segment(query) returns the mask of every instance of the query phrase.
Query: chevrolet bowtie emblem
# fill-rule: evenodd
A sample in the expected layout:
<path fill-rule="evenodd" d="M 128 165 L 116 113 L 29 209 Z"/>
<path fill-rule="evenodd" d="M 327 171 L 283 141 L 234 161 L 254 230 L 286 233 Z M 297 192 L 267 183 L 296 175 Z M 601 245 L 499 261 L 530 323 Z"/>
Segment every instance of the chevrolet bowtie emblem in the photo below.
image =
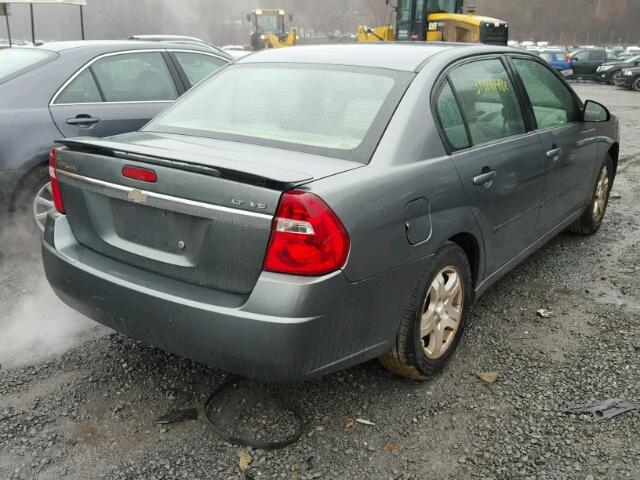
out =
<path fill-rule="evenodd" d="M 141 191 L 139 190 L 133 190 L 128 193 L 127 197 L 129 201 L 131 201 L 135 203 L 145 203 L 148 196 Z"/>

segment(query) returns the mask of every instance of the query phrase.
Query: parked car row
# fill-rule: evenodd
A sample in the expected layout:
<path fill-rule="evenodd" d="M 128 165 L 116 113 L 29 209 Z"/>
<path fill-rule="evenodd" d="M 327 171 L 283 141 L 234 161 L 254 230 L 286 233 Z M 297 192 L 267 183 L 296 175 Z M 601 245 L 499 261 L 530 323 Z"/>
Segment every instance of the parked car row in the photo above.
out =
<path fill-rule="evenodd" d="M 580 79 L 595 79 L 599 68 L 605 63 L 618 61 L 618 56 L 617 52 L 602 47 L 596 48 L 583 49 L 571 52 L 569 56 L 572 65 L 573 77 Z"/>
<path fill-rule="evenodd" d="M 0 49 L 0 178 L 0 222 L 11 213 L 32 213 L 39 228 L 43 231 L 47 213 L 53 206 L 47 167 L 48 152 L 56 139 L 77 136 L 104 137 L 137 130 L 172 103 L 187 90 L 218 69 L 232 62 L 233 58 L 225 52 L 195 43 L 163 43 L 141 40 L 122 41 L 94 41 L 49 43 L 38 47 Z"/>
<path fill-rule="evenodd" d="M 536 47 L 527 49 L 544 59 L 557 70 L 565 76 L 570 78 L 591 79 L 595 77 L 600 66 L 608 62 L 618 61 L 617 52 L 610 49 L 593 47 L 571 50 L 564 47 Z"/>
<path fill-rule="evenodd" d="M 567 78 L 595 80 L 597 82 L 640 90 L 640 84 L 638 80 L 637 67 L 640 67 L 640 54 L 632 54 L 640 50 L 632 47 L 625 50 L 619 49 L 615 50 L 602 47 L 586 47 L 572 52 L 559 47 L 532 47 L 528 49 L 545 60 L 554 68 Z"/>

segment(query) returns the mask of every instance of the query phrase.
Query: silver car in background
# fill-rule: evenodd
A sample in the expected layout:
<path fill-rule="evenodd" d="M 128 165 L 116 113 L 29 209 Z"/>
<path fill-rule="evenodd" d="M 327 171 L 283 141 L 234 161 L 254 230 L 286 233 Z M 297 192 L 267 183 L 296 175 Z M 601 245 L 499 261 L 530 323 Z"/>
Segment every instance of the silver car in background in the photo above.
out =
<path fill-rule="evenodd" d="M 32 232 L 34 241 L 40 242 L 35 225 L 43 230 L 47 212 L 53 207 L 48 182 L 48 153 L 56 139 L 84 135 L 103 137 L 137 130 L 172 103 L 183 93 L 210 74 L 231 62 L 233 58 L 223 52 L 214 52 L 202 46 L 127 40 L 123 41 L 84 41 L 48 43 L 37 47 L 0 49 L 0 222 L 6 230 L 13 227 Z M 11 219 L 19 225 L 8 226 Z"/>

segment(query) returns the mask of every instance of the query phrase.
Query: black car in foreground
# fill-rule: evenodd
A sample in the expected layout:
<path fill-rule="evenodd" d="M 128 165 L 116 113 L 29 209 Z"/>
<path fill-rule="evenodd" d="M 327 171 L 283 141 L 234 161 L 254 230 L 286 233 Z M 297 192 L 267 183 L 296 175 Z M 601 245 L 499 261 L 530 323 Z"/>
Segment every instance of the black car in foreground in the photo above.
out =
<path fill-rule="evenodd" d="M 621 74 L 614 79 L 614 84 L 621 87 L 625 87 L 630 88 L 636 91 L 640 91 L 640 66 L 637 67 L 626 69 L 621 72 Z"/>
<path fill-rule="evenodd" d="M 598 68 L 594 79 L 598 82 L 603 83 L 614 84 L 614 79 L 622 74 L 623 70 L 635 67 L 640 66 L 640 55 L 637 55 L 623 60 L 608 62 L 603 64 Z"/>

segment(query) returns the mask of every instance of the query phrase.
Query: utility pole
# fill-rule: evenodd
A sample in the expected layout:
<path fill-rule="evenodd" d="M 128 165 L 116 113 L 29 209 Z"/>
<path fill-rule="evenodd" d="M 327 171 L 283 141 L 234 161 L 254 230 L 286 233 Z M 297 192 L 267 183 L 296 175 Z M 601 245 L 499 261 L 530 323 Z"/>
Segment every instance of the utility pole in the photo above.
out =
<path fill-rule="evenodd" d="M 85 40 L 85 36 L 84 19 L 84 14 L 83 7 L 84 6 L 80 5 L 80 15 L 81 35 L 81 39 L 84 40 Z"/>
<path fill-rule="evenodd" d="M 31 26 L 32 42 L 35 46 L 36 40 L 35 32 L 34 11 L 34 7 L 32 3 L 28 6 L 30 6 L 30 18 Z"/>
<path fill-rule="evenodd" d="M 12 47 L 12 39 L 10 25 L 9 17 L 10 13 L 10 5 L 5 3 L 0 5 L 3 8 L 0 8 L 0 14 L 3 14 L 5 17 L 7 33 L 8 35 L 9 47 Z"/>

